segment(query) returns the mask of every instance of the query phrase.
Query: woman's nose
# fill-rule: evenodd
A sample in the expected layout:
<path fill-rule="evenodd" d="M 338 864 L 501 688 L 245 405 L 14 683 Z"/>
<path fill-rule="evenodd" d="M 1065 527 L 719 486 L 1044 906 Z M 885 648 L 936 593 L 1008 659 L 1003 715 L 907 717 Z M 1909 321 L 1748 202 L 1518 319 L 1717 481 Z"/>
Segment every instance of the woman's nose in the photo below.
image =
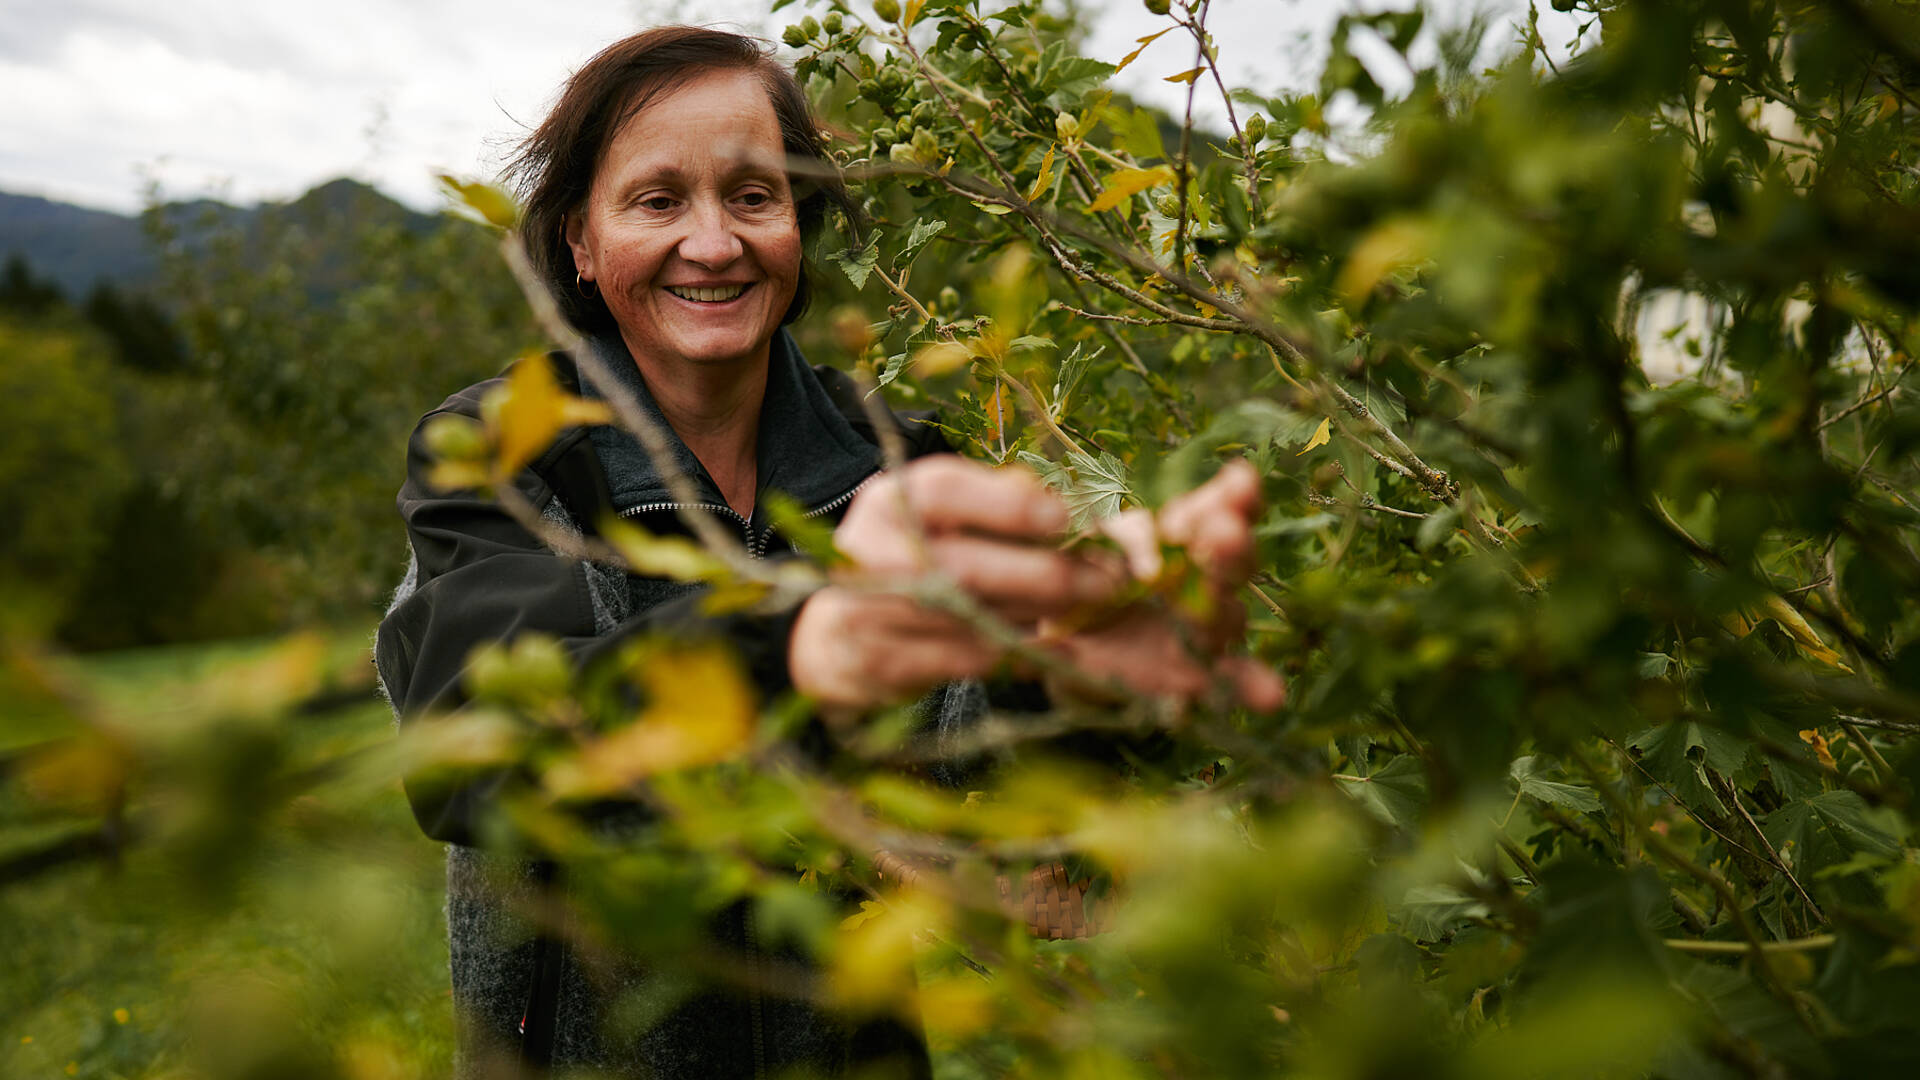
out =
<path fill-rule="evenodd" d="M 680 256 L 687 261 L 712 269 L 723 268 L 741 255 L 743 246 L 736 228 L 737 224 L 722 205 L 702 199 L 687 219 L 688 229 L 678 248 Z"/>

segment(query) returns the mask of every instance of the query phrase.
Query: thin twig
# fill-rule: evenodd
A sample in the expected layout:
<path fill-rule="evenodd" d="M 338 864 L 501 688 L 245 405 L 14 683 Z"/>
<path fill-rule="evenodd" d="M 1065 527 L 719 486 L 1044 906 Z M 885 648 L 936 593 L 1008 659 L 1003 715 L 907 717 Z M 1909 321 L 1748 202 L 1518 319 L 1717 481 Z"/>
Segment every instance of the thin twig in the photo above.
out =
<path fill-rule="evenodd" d="M 1705 955 L 1742 955 L 1751 952 L 1752 947 L 1748 942 L 1717 941 L 1686 939 L 1664 939 L 1664 944 L 1677 951 Z M 1836 936 L 1832 934 L 1822 934 L 1786 941 L 1769 941 L 1760 943 L 1759 948 L 1765 953 L 1780 953 L 1809 951 L 1827 948 L 1835 944 Z"/>
<path fill-rule="evenodd" d="M 1823 923 L 1828 921 L 1824 912 L 1797 877 L 1764 832 L 1739 800 L 1739 793 L 1728 780 L 1710 767 L 1704 767 L 1709 777 L 1720 789 L 1720 794 L 1747 826 L 1769 861 L 1783 874 L 1816 919 Z"/>
<path fill-rule="evenodd" d="M 1174 264 L 1184 267 L 1186 263 L 1186 236 L 1189 220 L 1187 191 L 1191 166 L 1190 153 L 1193 129 L 1193 107 L 1198 82 L 1197 75 L 1188 79 L 1180 144 L 1176 164 L 1175 196 L 1177 204 L 1177 214 L 1174 241 Z M 1194 34 L 1196 45 L 1196 67 L 1205 66 L 1208 58 L 1205 42 L 1204 22 L 1209 6 L 1207 0 L 1198 0 L 1197 4 L 1189 6 L 1188 10 L 1195 18 L 1176 21 Z"/>
<path fill-rule="evenodd" d="M 1894 382 L 1875 394 L 1860 399 L 1838 413 L 1821 421 L 1817 426 L 1818 430 L 1823 430 L 1865 408 L 1889 397 L 1900 389 L 1900 382 L 1911 367 L 1901 369 L 1901 374 Z"/>

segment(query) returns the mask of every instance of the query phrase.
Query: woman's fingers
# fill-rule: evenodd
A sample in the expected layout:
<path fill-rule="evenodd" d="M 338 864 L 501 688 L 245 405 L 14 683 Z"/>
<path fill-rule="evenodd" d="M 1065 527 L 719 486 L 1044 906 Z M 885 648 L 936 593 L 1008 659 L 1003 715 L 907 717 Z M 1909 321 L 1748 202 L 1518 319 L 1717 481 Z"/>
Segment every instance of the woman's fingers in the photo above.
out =
<path fill-rule="evenodd" d="M 868 575 L 907 577 L 935 571 L 1007 619 L 1023 623 L 1105 600 L 1125 585 L 1125 575 L 1104 561 L 1057 550 L 1068 516 L 1063 502 L 1030 474 L 1018 469 L 995 470 L 954 456 L 918 460 L 860 493 L 836 534 L 836 543 Z"/>
<path fill-rule="evenodd" d="M 1285 682 L 1275 670 L 1251 658 L 1235 656 L 1220 657 L 1192 652 L 1188 642 L 1165 621 L 1140 611 L 1104 629 L 1072 634 L 1054 641 L 1049 647 L 1070 666 L 1092 680 L 1078 689 L 1099 695 L 1101 681 L 1115 683 L 1138 695 L 1194 701 L 1205 697 L 1223 682 L 1232 689 L 1237 700 L 1251 708 L 1264 711 L 1278 708 L 1285 700 Z"/>
<path fill-rule="evenodd" d="M 1150 581 L 1158 576 L 1163 566 L 1158 533 L 1153 514 L 1144 509 L 1133 509 L 1100 521 L 1097 527 L 1105 535 L 1116 543 L 1125 555 L 1130 573 L 1138 580 Z"/>
<path fill-rule="evenodd" d="M 1127 575 L 1117 564 L 1057 551 L 970 536 L 950 536 L 928 542 L 934 565 L 962 588 L 1005 617 L 1018 622 L 1030 622 L 1043 616 L 1058 615 L 1109 600 L 1126 585 Z"/>
<path fill-rule="evenodd" d="M 1162 536 L 1170 542 L 1185 546 L 1205 572 L 1216 582 L 1237 584 L 1251 569 L 1254 550 L 1251 527 L 1260 507 L 1259 476 L 1246 460 L 1231 461 L 1205 484 L 1169 502 L 1160 512 L 1158 520 Z"/>
<path fill-rule="evenodd" d="M 788 642 L 788 667 L 795 688 L 826 706 L 859 708 L 901 701 L 947 680 L 986 674 L 999 662 L 1001 652 L 954 617 L 927 609 L 903 597 L 830 586 L 815 593 L 800 608 Z"/>
<path fill-rule="evenodd" d="M 1056 542 L 1064 537 L 1068 519 L 1066 504 L 1027 470 L 1017 468 L 993 469 L 950 454 L 914 461 L 890 481 L 905 490 L 907 507 L 903 510 L 897 490 L 875 492 L 870 504 L 896 518 L 903 512 L 912 513 L 924 533 L 976 533 L 1037 542 Z"/>
<path fill-rule="evenodd" d="M 1283 677 L 1272 668 L 1249 657 L 1226 657 L 1218 662 L 1217 671 L 1222 677 L 1230 680 L 1241 703 L 1251 709 L 1258 711 L 1271 711 L 1282 706 L 1286 699 L 1286 686 Z"/>

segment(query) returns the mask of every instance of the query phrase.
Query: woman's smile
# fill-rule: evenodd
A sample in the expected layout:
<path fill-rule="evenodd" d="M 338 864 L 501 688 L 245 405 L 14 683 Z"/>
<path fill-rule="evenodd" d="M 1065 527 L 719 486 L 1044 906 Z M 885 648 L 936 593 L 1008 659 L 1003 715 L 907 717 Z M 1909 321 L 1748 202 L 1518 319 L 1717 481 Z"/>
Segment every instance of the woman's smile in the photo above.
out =
<path fill-rule="evenodd" d="M 720 286 L 666 286 L 667 291 L 682 299 L 708 305 L 715 305 L 729 302 L 741 296 L 752 285 L 746 284 Z"/>

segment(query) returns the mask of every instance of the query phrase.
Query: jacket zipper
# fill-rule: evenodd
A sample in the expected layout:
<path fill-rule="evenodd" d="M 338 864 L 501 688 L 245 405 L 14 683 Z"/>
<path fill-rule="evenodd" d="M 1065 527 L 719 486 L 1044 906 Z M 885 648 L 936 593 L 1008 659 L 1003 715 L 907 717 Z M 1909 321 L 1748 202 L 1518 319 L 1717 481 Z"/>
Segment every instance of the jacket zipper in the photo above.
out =
<path fill-rule="evenodd" d="M 727 516 L 739 524 L 749 557 L 756 559 L 763 558 L 773 531 L 770 527 L 755 535 L 749 521 L 731 507 L 717 504 L 689 504 L 674 502 L 662 502 L 641 505 L 619 512 L 622 518 L 632 518 L 647 513 L 662 511 L 678 512 L 690 509 L 697 509 Z M 876 471 L 839 496 L 819 506 L 804 512 L 803 516 L 810 518 L 829 514 L 850 502 L 856 495 L 879 476 L 880 472 Z"/>

